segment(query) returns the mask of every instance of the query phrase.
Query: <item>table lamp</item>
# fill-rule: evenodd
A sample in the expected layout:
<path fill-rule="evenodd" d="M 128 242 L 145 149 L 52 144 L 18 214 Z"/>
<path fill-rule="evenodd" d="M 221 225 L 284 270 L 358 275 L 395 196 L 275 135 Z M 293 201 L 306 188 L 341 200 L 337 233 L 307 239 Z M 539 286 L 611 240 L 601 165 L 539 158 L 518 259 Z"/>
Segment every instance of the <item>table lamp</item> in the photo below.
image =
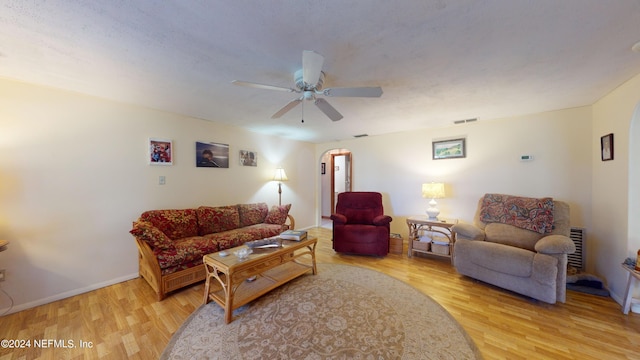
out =
<path fill-rule="evenodd" d="M 429 207 L 426 211 L 428 215 L 430 220 L 436 220 L 440 212 L 437 208 L 437 203 L 435 199 L 445 198 L 445 190 L 444 183 L 426 183 L 422 185 L 422 198 L 430 198 Z"/>

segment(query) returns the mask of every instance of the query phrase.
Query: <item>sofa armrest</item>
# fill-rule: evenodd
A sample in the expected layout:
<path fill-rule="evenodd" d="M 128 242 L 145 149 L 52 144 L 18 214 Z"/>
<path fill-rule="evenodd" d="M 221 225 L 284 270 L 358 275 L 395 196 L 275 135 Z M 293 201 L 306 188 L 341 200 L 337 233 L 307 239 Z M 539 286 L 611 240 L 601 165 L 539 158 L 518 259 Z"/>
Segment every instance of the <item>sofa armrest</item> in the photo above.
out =
<path fill-rule="evenodd" d="M 347 220 L 347 219 L 344 215 L 340 214 L 332 214 L 331 216 L 331 220 L 335 221 L 333 222 L 335 223 L 343 225 L 346 224 Z"/>
<path fill-rule="evenodd" d="M 547 254 L 570 254 L 575 252 L 575 245 L 569 237 L 561 235 L 551 235 L 541 238 L 535 245 L 535 250 L 540 253 Z"/>
<path fill-rule="evenodd" d="M 289 221 L 288 228 L 288 229 L 293 230 L 295 229 L 295 220 L 292 215 L 288 214 L 287 213 L 287 217 Z M 285 224 L 286 226 L 286 222 L 285 220 Z"/>
<path fill-rule="evenodd" d="M 471 240 L 475 240 L 484 241 L 485 239 L 485 232 L 481 229 L 473 225 L 464 223 L 459 223 L 461 224 L 456 224 L 452 226 L 451 230 L 456 233 L 457 237 Z"/>
<path fill-rule="evenodd" d="M 376 216 L 373 220 L 373 224 L 377 226 L 383 226 L 389 224 L 392 220 L 392 218 L 390 216 L 386 215 L 378 215 L 380 216 Z"/>

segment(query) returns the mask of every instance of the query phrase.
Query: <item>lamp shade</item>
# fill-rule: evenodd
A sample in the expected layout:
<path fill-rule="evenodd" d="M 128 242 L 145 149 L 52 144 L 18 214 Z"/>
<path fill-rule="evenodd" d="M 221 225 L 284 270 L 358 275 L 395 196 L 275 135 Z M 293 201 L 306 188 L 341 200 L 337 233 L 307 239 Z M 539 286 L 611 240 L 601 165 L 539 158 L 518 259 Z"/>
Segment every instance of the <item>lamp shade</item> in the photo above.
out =
<path fill-rule="evenodd" d="M 425 198 L 437 199 L 445 197 L 445 188 L 444 183 L 426 183 L 422 185 L 422 197 Z"/>
<path fill-rule="evenodd" d="M 274 175 L 273 180 L 276 181 L 282 182 L 283 181 L 288 181 L 288 178 L 283 168 L 280 167 L 276 169 Z"/>

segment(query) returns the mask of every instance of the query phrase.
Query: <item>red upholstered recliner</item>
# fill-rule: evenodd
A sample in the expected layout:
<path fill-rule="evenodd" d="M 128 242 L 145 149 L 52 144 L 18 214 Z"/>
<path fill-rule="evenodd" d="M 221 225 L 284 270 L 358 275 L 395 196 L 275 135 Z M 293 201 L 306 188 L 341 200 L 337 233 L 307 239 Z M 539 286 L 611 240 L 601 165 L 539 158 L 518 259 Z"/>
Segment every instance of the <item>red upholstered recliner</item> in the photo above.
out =
<path fill-rule="evenodd" d="M 376 192 L 345 192 L 338 194 L 336 213 L 331 216 L 333 223 L 333 249 L 337 252 L 368 255 L 383 256 L 387 255 L 389 251 L 389 241 L 391 217 L 383 214 L 382 195 Z"/>

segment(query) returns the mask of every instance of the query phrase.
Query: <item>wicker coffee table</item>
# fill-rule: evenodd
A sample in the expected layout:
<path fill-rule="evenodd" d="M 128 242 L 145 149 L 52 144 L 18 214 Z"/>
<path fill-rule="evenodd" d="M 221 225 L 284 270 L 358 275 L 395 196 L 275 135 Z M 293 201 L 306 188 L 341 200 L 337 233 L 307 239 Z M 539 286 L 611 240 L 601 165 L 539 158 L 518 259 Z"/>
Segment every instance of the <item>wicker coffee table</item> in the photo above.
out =
<path fill-rule="evenodd" d="M 281 248 L 253 249 L 253 253 L 243 260 L 235 256 L 234 252 L 247 246 L 238 247 L 226 250 L 227 256 L 220 256 L 220 252 L 209 254 L 203 257 L 206 273 L 206 278 L 204 296 L 204 305 L 213 300 L 225 309 L 225 320 L 228 325 L 232 320 L 233 310 L 298 277 L 310 271 L 315 275 L 317 271 L 315 257 L 316 238 L 310 237 L 301 241 L 291 241 L 283 240 Z"/>

